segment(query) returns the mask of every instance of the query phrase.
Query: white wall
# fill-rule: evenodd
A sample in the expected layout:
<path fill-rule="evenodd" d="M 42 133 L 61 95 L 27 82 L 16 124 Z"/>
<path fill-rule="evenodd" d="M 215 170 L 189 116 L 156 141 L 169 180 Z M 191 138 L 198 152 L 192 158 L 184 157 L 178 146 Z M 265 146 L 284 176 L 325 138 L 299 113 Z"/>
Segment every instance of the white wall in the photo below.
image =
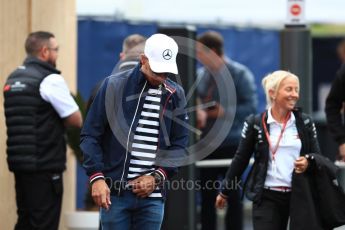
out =
<path fill-rule="evenodd" d="M 284 24 L 287 12 L 287 0 L 197 0 L 174 0 L 172 1 L 166 0 L 98 0 L 77 0 L 77 15 L 100 15 L 115 16 L 126 19 L 133 20 L 142 20 L 168 22 L 178 22 L 217 23 L 221 22 L 225 23 L 248 24 Z M 345 8 L 345 0 L 305 0 L 306 9 L 305 14 L 307 22 L 341 23 L 345 23 L 345 15 L 343 12 Z"/>

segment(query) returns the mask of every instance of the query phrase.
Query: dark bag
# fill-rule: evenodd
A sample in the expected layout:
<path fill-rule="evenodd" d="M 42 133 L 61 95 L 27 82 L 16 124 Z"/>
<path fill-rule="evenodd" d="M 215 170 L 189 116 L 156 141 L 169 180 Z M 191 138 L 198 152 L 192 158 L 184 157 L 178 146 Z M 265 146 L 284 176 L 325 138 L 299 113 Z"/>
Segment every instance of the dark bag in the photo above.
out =
<path fill-rule="evenodd" d="M 317 198 L 319 198 L 316 201 L 318 206 L 322 223 L 326 228 L 334 228 L 345 224 L 345 194 L 342 187 L 340 186 L 338 181 L 337 176 L 339 172 L 339 168 L 332 163 L 329 159 L 317 154 L 311 154 L 315 159 L 315 166 L 313 176 L 315 182 Z"/>

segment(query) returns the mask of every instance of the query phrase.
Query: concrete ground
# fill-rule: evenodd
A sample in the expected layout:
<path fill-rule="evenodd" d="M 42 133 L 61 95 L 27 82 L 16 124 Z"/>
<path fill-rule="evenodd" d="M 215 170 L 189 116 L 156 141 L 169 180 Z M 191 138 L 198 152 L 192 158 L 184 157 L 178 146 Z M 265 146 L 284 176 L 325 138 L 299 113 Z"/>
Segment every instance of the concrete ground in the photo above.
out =
<path fill-rule="evenodd" d="M 252 206 L 251 202 L 247 201 L 245 201 L 244 204 L 244 221 L 243 230 L 253 230 L 252 221 Z M 217 222 L 217 226 L 218 226 L 217 230 L 223 230 L 225 229 L 224 224 L 225 221 L 224 220 L 226 210 L 224 209 L 222 210 L 217 210 L 217 218 L 218 216 Z"/>
<path fill-rule="evenodd" d="M 244 226 L 243 230 L 253 230 L 252 221 L 252 205 L 250 201 L 245 201 L 244 204 Z M 221 210 L 217 210 L 217 223 L 218 227 L 217 230 L 225 230 L 224 225 L 225 209 Z M 345 226 L 343 226 L 341 227 L 336 228 L 333 230 L 345 230 Z M 201 229 L 200 223 L 197 229 Z"/>

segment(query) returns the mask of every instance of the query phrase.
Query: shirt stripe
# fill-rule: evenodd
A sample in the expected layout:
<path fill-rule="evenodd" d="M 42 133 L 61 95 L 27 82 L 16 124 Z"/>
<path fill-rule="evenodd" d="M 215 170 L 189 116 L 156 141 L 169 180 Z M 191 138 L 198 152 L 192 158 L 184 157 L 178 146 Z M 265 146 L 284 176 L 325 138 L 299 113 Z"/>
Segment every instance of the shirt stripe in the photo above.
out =
<path fill-rule="evenodd" d="M 148 92 L 148 94 L 157 95 L 161 95 L 162 93 L 162 91 L 157 89 L 149 89 Z"/>
<path fill-rule="evenodd" d="M 129 167 L 129 171 L 134 172 L 142 172 L 146 173 L 148 170 L 148 169 L 142 168 Z M 153 171 L 154 169 L 155 168 L 150 168 L 152 169 L 149 169 L 149 171 Z"/>
<path fill-rule="evenodd" d="M 159 126 L 159 122 L 155 121 L 146 120 L 142 119 L 139 119 L 139 124 L 149 125 L 158 126 Z"/>
<path fill-rule="evenodd" d="M 132 159 L 131 158 L 130 163 L 134 164 L 143 165 L 149 165 L 149 166 L 153 165 L 154 162 L 152 161 L 136 160 Z"/>
<path fill-rule="evenodd" d="M 131 153 L 133 156 L 140 157 L 155 158 L 156 156 L 156 154 L 152 153 L 148 153 L 136 151 L 132 151 Z"/>
<path fill-rule="evenodd" d="M 140 114 L 144 117 L 148 117 L 159 118 L 159 113 L 146 112 L 144 111 Z"/>
<path fill-rule="evenodd" d="M 136 131 L 141 132 L 154 134 L 158 134 L 159 131 L 156 129 L 145 128 L 141 127 L 137 127 Z"/>
<path fill-rule="evenodd" d="M 160 106 L 158 105 L 145 104 L 144 103 L 143 108 L 156 110 L 160 110 Z"/>
<path fill-rule="evenodd" d="M 141 144 L 137 143 L 133 143 L 133 144 L 132 146 L 136 148 L 147 149 L 153 150 L 157 150 L 157 146 L 153 145 Z"/>
<path fill-rule="evenodd" d="M 149 101 L 160 102 L 161 100 L 161 98 L 159 97 L 150 96 L 146 96 L 146 98 L 145 99 Z"/>
<path fill-rule="evenodd" d="M 140 140 L 154 142 L 158 142 L 158 138 L 154 137 L 143 136 L 139 135 L 134 135 L 134 139 L 136 140 Z"/>

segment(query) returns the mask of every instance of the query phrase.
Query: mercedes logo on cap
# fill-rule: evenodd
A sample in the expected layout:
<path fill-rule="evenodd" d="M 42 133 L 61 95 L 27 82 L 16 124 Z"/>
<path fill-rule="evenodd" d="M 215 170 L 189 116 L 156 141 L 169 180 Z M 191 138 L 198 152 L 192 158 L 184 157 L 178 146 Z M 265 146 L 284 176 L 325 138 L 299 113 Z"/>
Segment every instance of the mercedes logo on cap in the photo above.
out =
<path fill-rule="evenodd" d="M 163 55 L 162 53 L 164 59 L 166 60 L 170 60 L 172 57 L 172 51 L 169 49 L 167 49 L 163 51 Z"/>

